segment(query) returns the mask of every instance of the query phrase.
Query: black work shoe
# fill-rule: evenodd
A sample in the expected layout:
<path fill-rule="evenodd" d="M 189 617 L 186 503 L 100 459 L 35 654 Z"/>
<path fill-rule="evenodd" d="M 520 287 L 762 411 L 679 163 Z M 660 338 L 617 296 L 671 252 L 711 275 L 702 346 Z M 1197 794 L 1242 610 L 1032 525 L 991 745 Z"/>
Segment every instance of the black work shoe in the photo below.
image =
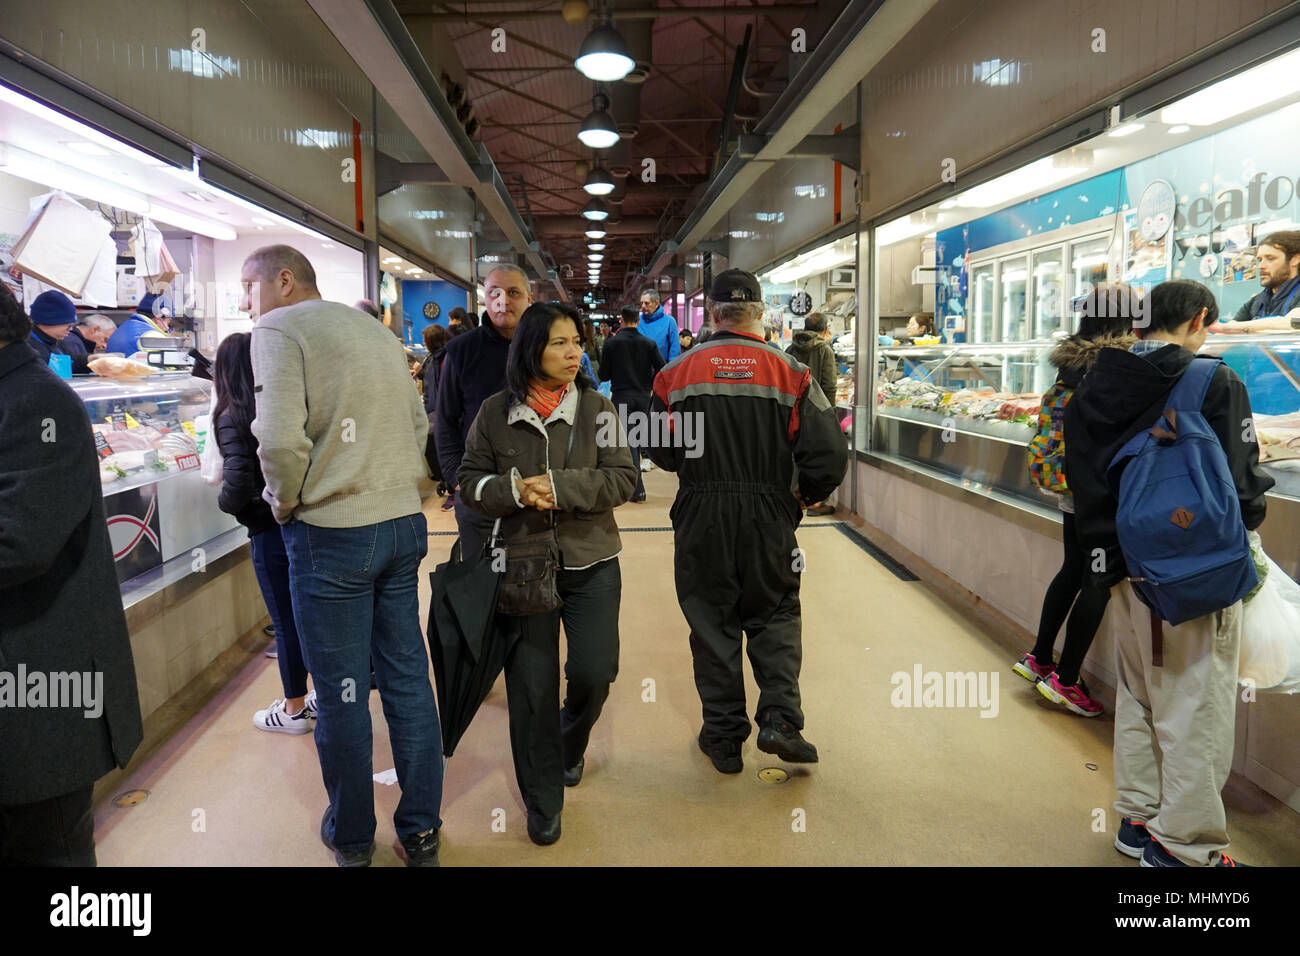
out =
<path fill-rule="evenodd" d="M 370 867 L 374 849 L 373 841 L 369 847 L 363 850 L 347 851 L 336 849 L 330 840 L 328 834 L 328 822 L 333 814 L 333 808 L 328 806 L 321 820 L 320 834 L 323 844 L 334 853 L 337 864 L 341 867 Z"/>
<path fill-rule="evenodd" d="M 770 711 L 762 717 L 757 742 L 758 749 L 766 753 L 774 754 L 789 763 L 815 763 L 819 761 L 816 747 L 802 738 L 801 733 L 774 711 Z"/>
<path fill-rule="evenodd" d="M 405 838 L 401 841 L 406 858 L 406 866 L 411 867 L 436 867 L 440 866 L 438 855 L 439 851 L 439 831 L 435 829 L 423 835 L 415 835 Z"/>
<path fill-rule="evenodd" d="M 578 762 L 571 768 L 564 770 L 564 782 L 566 787 L 575 787 L 581 782 L 585 766 L 585 758 L 580 758 Z"/>
<path fill-rule="evenodd" d="M 549 818 L 529 810 L 527 817 L 527 828 L 528 834 L 533 843 L 540 846 L 552 845 L 561 837 L 561 816 L 558 812 L 555 816 Z"/>
<path fill-rule="evenodd" d="M 702 731 L 698 739 L 700 750 L 709 757 L 718 772 L 726 774 L 737 774 L 743 770 L 743 762 L 741 754 L 741 742 L 734 739 L 707 739 Z"/>

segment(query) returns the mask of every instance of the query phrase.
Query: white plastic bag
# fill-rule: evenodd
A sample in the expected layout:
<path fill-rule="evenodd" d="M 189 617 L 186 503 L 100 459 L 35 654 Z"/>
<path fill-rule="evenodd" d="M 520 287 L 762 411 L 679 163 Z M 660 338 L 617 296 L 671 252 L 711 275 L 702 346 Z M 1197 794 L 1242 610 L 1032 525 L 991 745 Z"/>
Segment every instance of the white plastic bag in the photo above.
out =
<path fill-rule="evenodd" d="M 1240 655 L 1239 681 L 1253 681 L 1256 690 L 1272 693 L 1300 694 L 1300 587 L 1272 559 L 1265 556 L 1268 570 L 1265 580 L 1259 591 L 1244 604 L 1243 633 Z"/>
<path fill-rule="evenodd" d="M 209 410 L 207 416 L 197 416 L 195 423 L 195 430 L 201 436 L 200 467 L 202 480 L 209 486 L 218 486 L 222 483 L 223 469 L 223 461 L 216 435 L 216 425 L 212 413 L 216 403 L 216 387 L 211 390 Z"/>

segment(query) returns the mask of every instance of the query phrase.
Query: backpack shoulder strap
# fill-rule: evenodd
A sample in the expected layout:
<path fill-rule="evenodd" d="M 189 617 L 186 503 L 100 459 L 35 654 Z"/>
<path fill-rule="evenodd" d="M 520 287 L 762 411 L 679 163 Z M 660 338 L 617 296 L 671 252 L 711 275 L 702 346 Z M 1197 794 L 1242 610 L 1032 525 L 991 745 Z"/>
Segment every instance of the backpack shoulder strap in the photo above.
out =
<path fill-rule="evenodd" d="M 1171 408 L 1181 411 L 1199 412 L 1202 407 L 1213 375 L 1222 362 L 1221 358 L 1209 356 L 1197 356 L 1188 366 L 1171 392 L 1166 408 Z"/>

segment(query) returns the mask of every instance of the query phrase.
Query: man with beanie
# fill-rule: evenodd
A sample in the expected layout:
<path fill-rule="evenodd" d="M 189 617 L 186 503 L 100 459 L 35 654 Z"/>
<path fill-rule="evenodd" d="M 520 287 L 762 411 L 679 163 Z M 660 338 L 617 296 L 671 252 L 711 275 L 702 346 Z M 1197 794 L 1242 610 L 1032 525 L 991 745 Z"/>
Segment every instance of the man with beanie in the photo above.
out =
<path fill-rule="evenodd" d="M 666 362 L 670 362 L 680 354 L 681 350 L 678 327 L 675 319 L 666 313 L 661 303 L 658 291 L 652 287 L 643 290 L 640 300 L 640 314 L 639 332 L 657 345 Z"/>
<path fill-rule="evenodd" d="M 801 737 L 804 721 L 798 683 L 802 652 L 799 591 L 802 563 L 795 535 L 805 501 L 821 501 L 840 484 L 848 467 L 848 448 L 833 408 L 803 363 L 764 343 L 762 290 L 755 276 L 735 268 L 717 275 L 709 292 L 709 309 L 717 332 L 664 367 L 655 379 L 651 406 L 656 413 L 671 412 L 668 442 L 652 443 L 649 454 L 659 466 L 679 474 L 679 491 L 671 512 L 674 533 L 676 590 L 690 633 L 695 679 L 704 714 L 698 744 L 720 773 L 739 773 L 743 768 L 741 746 L 753 729 L 746 711 L 742 658 L 742 633 L 760 690 L 756 713 L 759 749 L 792 763 L 818 762 L 817 749 Z"/>
<path fill-rule="evenodd" d="M 242 265 L 243 308 L 255 321 L 251 345 L 256 413 L 252 428 L 266 485 L 264 494 L 282 530 L 290 566 L 290 592 L 300 640 L 317 693 L 316 743 L 327 800 L 319 835 L 341 866 L 369 866 L 374 847 L 375 821 L 371 721 L 367 690 L 372 662 L 402 793 L 393 820 L 409 866 L 437 866 L 443 774 L 441 737 L 419 611 L 418 568 L 429 547 L 421 499 L 428 420 L 408 372 L 404 347 L 386 328 L 355 308 L 321 299 L 313 267 L 299 251 L 285 244 L 257 248 Z"/>
<path fill-rule="evenodd" d="M 0 866 L 95 866 L 92 790 L 97 779 L 127 764 L 143 738 L 136 675 L 107 526 L 94 438 L 86 405 L 44 365 L 31 345 L 29 318 L 6 286 L 0 282 L 0 630 Z M 35 675 L 47 675 L 50 694 L 32 693 Z"/>
<path fill-rule="evenodd" d="M 169 301 L 163 296 L 149 293 L 142 298 L 135 312 L 119 326 L 116 332 L 110 337 L 106 347 L 108 352 L 120 353 L 129 358 L 147 347 L 149 338 L 168 336 L 172 314 Z"/>
<path fill-rule="evenodd" d="M 36 297 L 31 306 L 30 316 L 33 329 L 28 342 L 36 352 L 42 364 L 48 365 L 51 355 L 68 355 L 73 357 L 74 372 L 77 364 L 77 351 L 75 345 L 69 345 L 67 340 L 76 322 L 75 308 L 70 298 L 59 290 L 49 290 Z M 85 356 L 83 352 L 80 356 L 81 371 L 85 371 Z"/>

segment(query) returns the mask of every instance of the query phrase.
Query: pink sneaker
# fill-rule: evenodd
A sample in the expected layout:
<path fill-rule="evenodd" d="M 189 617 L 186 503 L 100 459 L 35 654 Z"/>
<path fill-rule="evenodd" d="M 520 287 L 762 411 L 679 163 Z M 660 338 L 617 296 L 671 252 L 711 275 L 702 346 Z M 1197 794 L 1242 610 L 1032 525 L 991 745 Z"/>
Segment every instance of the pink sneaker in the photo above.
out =
<path fill-rule="evenodd" d="M 1050 661 L 1045 664 L 1039 664 L 1032 653 L 1027 653 L 1012 667 L 1013 671 L 1027 680 L 1036 683 L 1049 677 L 1055 672 L 1055 663 Z"/>
<path fill-rule="evenodd" d="M 1067 686 L 1060 683 L 1056 674 L 1052 674 L 1037 684 L 1040 693 L 1050 701 L 1065 706 L 1075 714 L 1085 717 L 1095 717 L 1101 715 L 1103 708 L 1101 702 L 1091 697 L 1081 676 L 1076 684 Z"/>

